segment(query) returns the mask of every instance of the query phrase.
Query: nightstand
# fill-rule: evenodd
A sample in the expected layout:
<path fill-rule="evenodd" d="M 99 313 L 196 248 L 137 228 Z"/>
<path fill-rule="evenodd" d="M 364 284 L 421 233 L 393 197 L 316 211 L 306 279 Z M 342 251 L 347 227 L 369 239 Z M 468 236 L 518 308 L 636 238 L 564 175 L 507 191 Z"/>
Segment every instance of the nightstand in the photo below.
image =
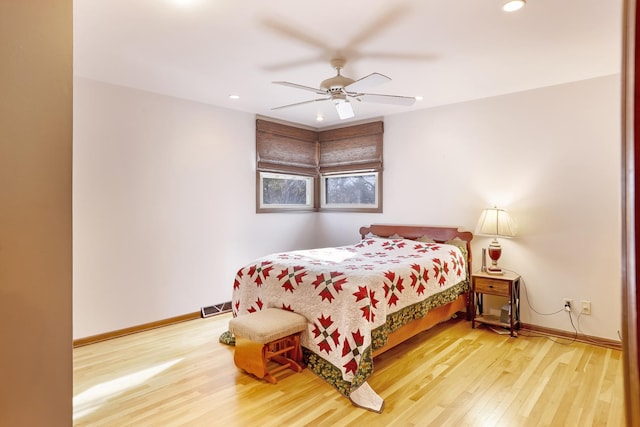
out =
<path fill-rule="evenodd" d="M 481 323 L 508 328 L 512 337 L 517 336 L 516 329 L 519 329 L 520 323 L 519 311 L 520 305 L 520 275 L 514 273 L 509 271 L 504 271 L 503 275 L 495 275 L 484 272 L 477 272 L 472 274 L 472 297 L 471 301 L 472 307 L 472 328 L 475 328 L 476 323 Z M 483 298 L 484 294 L 506 297 L 510 306 L 508 323 L 500 320 L 503 320 L 498 316 L 487 315 L 483 314 Z"/>

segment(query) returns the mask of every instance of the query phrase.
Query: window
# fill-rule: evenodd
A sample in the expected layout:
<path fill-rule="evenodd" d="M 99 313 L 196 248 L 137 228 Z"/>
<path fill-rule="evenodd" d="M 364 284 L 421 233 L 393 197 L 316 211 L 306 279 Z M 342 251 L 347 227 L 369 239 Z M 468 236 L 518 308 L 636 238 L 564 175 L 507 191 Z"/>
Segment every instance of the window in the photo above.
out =
<path fill-rule="evenodd" d="M 258 212 L 268 212 L 276 210 L 312 210 L 314 194 L 313 177 L 309 177 L 286 174 L 263 172 L 259 172 L 258 176 L 259 178 L 258 186 L 259 190 Z"/>
<path fill-rule="evenodd" d="M 382 139 L 383 129 L 382 122 L 375 122 L 349 127 L 319 132 L 319 141 L 320 200 L 320 210 L 334 210 L 360 212 L 382 212 Z"/>
<path fill-rule="evenodd" d="M 300 210 L 333 210 L 363 212 L 382 212 L 382 181 L 383 123 L 379 121 L 324 131 L 315 131 L 258 119 L 256 123 L 256 206 L 257 212 L 270 212 Z"/>
<path fill-rule="evenodd" d="M 347 210 L 352 211 L 374 211 L 379 212 L 379 176 L 378 172 L 365 172 L 358 173 L 327 175 L 321 176 L 321 207 L 324 209 Z"/>
<path fill-rule="evenodd" d="M 262 120 L 256 120 L 256 168 L 257 172 L 256 195 L 256 209 L 257 213 L 286 211 L 315 210 L 315 178 L 318 172 L 318 161 L 317 132 Z"/>

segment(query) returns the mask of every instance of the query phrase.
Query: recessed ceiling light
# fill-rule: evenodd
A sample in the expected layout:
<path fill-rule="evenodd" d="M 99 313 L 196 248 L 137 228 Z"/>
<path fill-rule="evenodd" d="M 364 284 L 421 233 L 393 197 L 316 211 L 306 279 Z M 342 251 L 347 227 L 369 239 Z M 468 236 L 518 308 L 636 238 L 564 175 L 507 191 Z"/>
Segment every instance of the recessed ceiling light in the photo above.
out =
<path fill-rule="evenodd" d="M 229 99 L 235 100 L 240 99 L 240 96 L 235 94 L 231 94 L 233 95 L 229 95 Z"/>
<path fill-rule="evenodd" d="M 520 9 L 526 4 L 526 0 L 507 0 L 503 5 L 503 10 L 507 12 L 511 12 L 516 11 Z"/>
<path fill-rule="evenodd" d="M 319 113 L 316 117 L 316 121 L 321 122 L 324 120 L 323 116 L 320 114 Z"/>
<path fill-rule="evenodd" d="M 423 97 L 421 96 L 416 96 L 415 99 L 417 101 L 422 101 L 423 99 Z"/>

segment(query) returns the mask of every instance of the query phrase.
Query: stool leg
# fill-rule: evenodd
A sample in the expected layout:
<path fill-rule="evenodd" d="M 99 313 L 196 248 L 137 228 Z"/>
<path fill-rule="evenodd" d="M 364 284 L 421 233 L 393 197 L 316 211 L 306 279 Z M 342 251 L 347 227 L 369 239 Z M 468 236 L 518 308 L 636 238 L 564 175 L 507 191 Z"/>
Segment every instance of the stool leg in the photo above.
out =
<path fill-rule="evenodd" d="M 303 356 L 300 341 L 300 334 L 296 334 L 292 336 L 292 337 L 294 341 L 293 344 L 295 347 L 291 352 L 291 359 L 292 359 L 300 364 L 303 360 Z"/>
<path fill-rule="evenodd" d="M 302 357 L 300 343 L 300 338 L 299 334 L 295 334 L 270 343 L 267 346 L 266 359 L 275 361 L 276 362 L 283 366 L 270 370 L 271 374 L 284 369 L 289 368 L 297 372 L 301 372 L 303 368 L 299 363 Z"/>

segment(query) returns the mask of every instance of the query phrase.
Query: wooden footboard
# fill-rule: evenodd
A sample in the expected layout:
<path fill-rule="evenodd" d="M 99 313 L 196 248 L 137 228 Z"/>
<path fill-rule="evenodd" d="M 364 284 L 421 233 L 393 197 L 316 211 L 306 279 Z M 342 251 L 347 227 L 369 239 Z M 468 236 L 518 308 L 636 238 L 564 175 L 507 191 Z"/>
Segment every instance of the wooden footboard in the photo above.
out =
<path fill-rule="evenodd" d="M 399 236 L 403 238 L 413 240 L 421 238 L 429 238 L 438 243 L 445 243 L 449 241 L 459 239 L 465 244 L 467 255 L 467 267 L 470 271 L 472 264 L 472 256 L 470 243 L 474 235 L 470 232 L 461 231 L 456 227 L 418 226 L 408 225 L 389 225 L 376 224 L 359 229 L 362 239 L 370 234 L 381 237 Z M 373 352 L 374 357 L 405 341 L 421 332 L 449 319 L 457 312 L 465 312 L 467 320 L 471 320 L 470 301 L 470 291 L 459 296 L 455 301 L 431 310 L 423 318 L 417 319 L 403 326 L 389 335 L 387 345 Z"/>

